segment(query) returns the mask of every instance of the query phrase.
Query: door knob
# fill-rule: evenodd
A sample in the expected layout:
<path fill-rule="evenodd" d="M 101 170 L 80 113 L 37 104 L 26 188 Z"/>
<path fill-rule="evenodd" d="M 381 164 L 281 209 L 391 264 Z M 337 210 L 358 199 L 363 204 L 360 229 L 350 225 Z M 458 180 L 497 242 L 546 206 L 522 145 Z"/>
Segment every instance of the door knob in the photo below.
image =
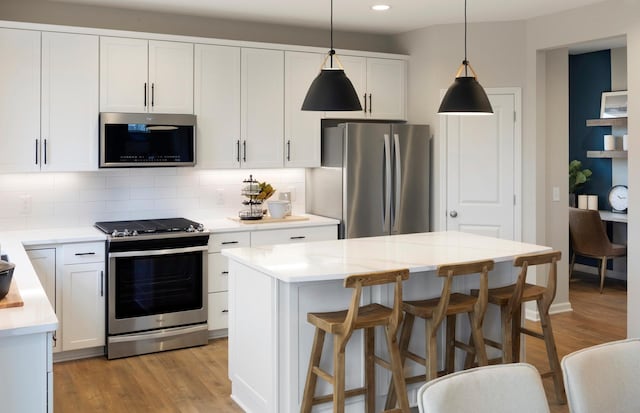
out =
<path fill-rule="evenodd" d="M 449 217 L 456 218 L 458 214 L 457 211 L 453 210 L 451 211 L 450 211 L 449 215 L 451 216 Z"/>

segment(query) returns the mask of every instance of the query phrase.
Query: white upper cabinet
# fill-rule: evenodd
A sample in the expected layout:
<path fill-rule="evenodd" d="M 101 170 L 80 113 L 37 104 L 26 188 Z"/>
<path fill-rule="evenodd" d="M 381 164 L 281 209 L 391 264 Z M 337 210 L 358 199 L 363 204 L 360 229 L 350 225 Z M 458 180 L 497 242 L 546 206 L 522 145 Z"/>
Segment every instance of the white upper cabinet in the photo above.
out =
<path fill-rule="evenodd" d="M 0 68 L 0 123 L 3 129 L 3 146 L 11 149 L 0 151 L 0 172 L 59 171 L 84 171 L 97 169 L 98 113 L 98 36 L 77 34 L 57 33 L 7 29 L 0 29 L 0 54 L 11 57 Z"/>
<path fill-rule="evenodd" d="M 396 120 L 406 120 L 406 95 L 407 83 L 406 62 L 403 60 L 359 57 L 355 56 L 341 56 L 339 58 L 345 70 L 346 75 L 351 81 L 359 97 L 363 111 L 332 112 L 325 112 L 325 118 L 347 118 L 358 119 L 362 118 Z"/>
<path fill-rule="evenodd" d="M 3 62 L 0 66 L 0 124 L 2 128 L 2 148 L 0 152 L 0 172 L 11 172 L 36 171 L 40 169 L 39 161 L 40 113 L 40 32 L 24 30 L 0 29 L 0 56 L 3 56 Z"/>
<path fill-rule="evenodd" d="M 406 91 L 407 87 L 406 82 L 406 62 L 402 60 L 371 58 L 367 58 L 367 103 L 368 117 L 378 119 L 406 119 Z"/>
<path fill-rule="evenodd" d="M 239 47 L 233 47 L 197 44 L 195 48 L 195 78 L 194 111 L 197 118 L 197 166 L 203 168 L 237 168 L 241 167 L 240 104 L 240 67 L 241 55 Z"/>
<path fill-rule="evenodd" d="M 324 55 L 316 53 L 285 51 L 285 88 L 284 167 L 315 167 L 320 166 L 320 144 L 321 120 L 322 112 L 308 111 L 302 111 L 301 106 L 311 83 L 319 73 Z"/>
<path fill-rule="evenodd" d="M 73 34 L 43 32 L 42 37 L 42 89 L 41 112 L 41 156 L 40 163 L 42 171 L 80 171 L 97 170 L 98 166 L 98 42 L 98 36 Z"/>
<path fill-rule="evenodd" d="M 193 44 L 186 43 L 159 41 L 149 41 L 149 80 L 151 89 L 150 101 L 151 105 L 149 111 L 159 113 L 193 113 L 193 93 L 194 89 L 193 72 Z"/>
<path fill-rule="evenodd" d="M 263 49 L 241 48 L 241 164 L 247 168 L 279 168 L 283 166 L 284 104 L 284 51 Z"/>
<path fill-rule="evenodd" d="M 124 38 L 100 37 L 100 110 L 104 112 L 116 112 L 193 113 L 193 44 L 189 43 L 158 41 Z"/>

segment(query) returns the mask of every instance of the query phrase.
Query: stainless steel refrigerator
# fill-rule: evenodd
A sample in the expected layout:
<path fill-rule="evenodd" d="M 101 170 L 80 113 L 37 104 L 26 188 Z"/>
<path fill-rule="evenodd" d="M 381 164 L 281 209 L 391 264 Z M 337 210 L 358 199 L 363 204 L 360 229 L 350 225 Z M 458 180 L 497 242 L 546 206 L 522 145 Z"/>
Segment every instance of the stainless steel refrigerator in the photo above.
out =
<path fill-rule="evenodd" d="M 395 123 L 368 122 L 364 123 L 345 123 L 323 128 L 321 167 L 306 169 L 306 193 L 307 213 L 340 219 L 339 238 L 350 238 L 409 233 L 429 231 L 430 169 L 429 127 L 425 125 L 414 125 Z"/>

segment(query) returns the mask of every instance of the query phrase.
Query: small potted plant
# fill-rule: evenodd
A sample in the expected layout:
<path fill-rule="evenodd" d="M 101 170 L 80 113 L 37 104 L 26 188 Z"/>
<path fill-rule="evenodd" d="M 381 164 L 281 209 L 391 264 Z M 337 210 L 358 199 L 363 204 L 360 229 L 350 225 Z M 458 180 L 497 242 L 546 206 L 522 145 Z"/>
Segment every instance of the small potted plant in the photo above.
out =
<path fill-rule="evenodd" d="M 590 179 L 592 172 L 590 169 L 582 169 L 581 161 L 577 160 L 572 160 L 569 165 L 569 204 L 572 208 L 576 206 L 576 190 Z"/>

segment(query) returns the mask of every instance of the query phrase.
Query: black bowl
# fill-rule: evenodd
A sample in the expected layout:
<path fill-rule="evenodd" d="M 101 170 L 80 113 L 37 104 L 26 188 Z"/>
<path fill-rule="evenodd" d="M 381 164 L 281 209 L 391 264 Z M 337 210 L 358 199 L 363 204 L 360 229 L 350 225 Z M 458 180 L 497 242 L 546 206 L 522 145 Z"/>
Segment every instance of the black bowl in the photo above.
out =
<path fill-rule="evenodd" d="M 0 261 L 0 299 L 4 298 L 8 294 L 10 287 L 15 266 L 14 264 L 3 261 Z"/>

